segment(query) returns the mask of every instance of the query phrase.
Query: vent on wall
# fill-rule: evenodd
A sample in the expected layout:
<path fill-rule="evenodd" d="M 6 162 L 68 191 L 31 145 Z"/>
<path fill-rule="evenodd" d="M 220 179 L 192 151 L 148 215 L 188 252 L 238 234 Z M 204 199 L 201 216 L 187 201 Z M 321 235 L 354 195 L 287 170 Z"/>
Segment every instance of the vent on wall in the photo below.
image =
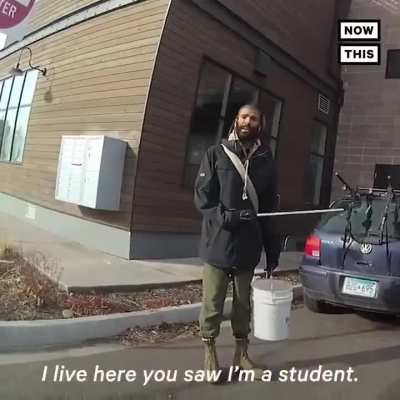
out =
<path fill-rule="evenodd" d="M 320 112 L 328 115 L 329 114 L 330 106 L 330 99 L 325 96 L 321 94 L 319 94 L 318 97 L 318 111 Z"/>

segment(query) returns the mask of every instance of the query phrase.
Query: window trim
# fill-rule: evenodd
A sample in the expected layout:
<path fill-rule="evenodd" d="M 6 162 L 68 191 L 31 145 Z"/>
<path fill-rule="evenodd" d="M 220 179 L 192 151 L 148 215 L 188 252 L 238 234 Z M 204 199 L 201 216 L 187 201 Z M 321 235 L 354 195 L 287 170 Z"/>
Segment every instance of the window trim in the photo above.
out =
<path fill-rule="evenodd" d="M 275 140 L 276 144 L 275 150 L 275 154 L 273 154 L 276 163 L 279 159 L 279 152 L 281 137 L 281 125 L 284 113 L 285 107 L 285 101 L 283 97 L 275 95 L 274 93 L 269 90 L 265 89 L 262 88 L 261 90 L 265 91 L 267 94 L 276 99 L 280 101 L 281 107 L 279 117 L 278 126 L 278 130 L 277 128 L 278 133 L 276 137 L 271 136 L 270 138 L 271 140 Z"/>
<path fill-rule="evenodd" d="M 226 114 L 227 108 L 229 101 L 229 99 L 232 93 L 233 87 L 235 83 L 235 80 L 238 79 L 243 81 L 250 85 L 255 87 L 257 99 L 259 99 L 259 94 L 260 88 L 248 80 L 240 77 L 239 76 L 229 72 L 230 76 L 229 83 L 229 89 L 226 94 L 226 106 L 223 115 L 221 112 L 220 117 L 220 118 L 223 123 L 222 125 L 222 129 L 218 129 L 218 135 L 217 135 L 215 143 L 220 143 L 223 137 L 226 132 L 224 132 L 223 128 L 226 122 Z M 222 112 L 222 108 L 221 106 L 221 110 Z"/>
<path fill-rule="evenodd" d="M 266 92 L 277 99 L 279 99 L 283 105 L 285 101 L 283 97 L 279 96 L 269 89 L 259 86 L 256 81 L 250 78 L 244 76 L 230 68 L 206 55 L 204 55 L 201 62 L 201 65 L 203 65 L 207 62 L 208 62 L 212 63 L 230 73 L 249 83 Z M 199 79 L 200 81 L 200 76 Z"/>
<path fill-rule="evenodd" d="M 278 134 L 276 139 L 276 143 L 275 161 L 279 160 L 279 148 L 281 136 L 280 134 L 281 130 L 281 124 L 285 110 L 286 104 L 285 98 L 279 95 L 267 88 L 259 86 L 255 80 L 245 77 L 239 73 L 219 62 L 213 59 L 207 55 L 203 55 L 201 66 L 208 62 L 212 63 L 230 73 L 256 87 L 259 91 L 261 90 L 265 92 L 272 97 L 280 102 L 281 104 L 280 116 L 278 124 Z M 193 118 L 195 107 L 196 101 L 197 97 L 196 97 L 194 103 L 192 110 L 192 116 Z M 198 78 L 198 84 L 200 81 L 200 74 Z M 198 92 L 198 86 L 196 89 L 196 96 Z M 231 86 L 230 88 L 229 94 L 230 96 Z M 259 99 L 259 93 L 258 96 Z"/>
<path fill-rule="evenodd" d="M 324 180 L 326 173 L 327 175 L 328 162 L 331 158 L 331 155 L 327 152 L 331 129 L 327 121 L 325 121 L 318 117 L 314 117 L 312 120 L 312 124 L 318 123 L 319 124 L 326 128 L 326 135 L 324 149 L 324 154 L 322 155 L 316 152 L 308 150 L 305 166 L 305 177 L 306 179 L 304 183 L 305 189 L 305 194 L 306 198 L 304 199 L 306 205 L 310 205 L 314 207 L 322 207 L 321 198 L 323 202 L 324 192 Z M 307 200 L 308 195 L 307 190 L 307 170 L 309 166 L 310 158 L 312 156 L 322 158 L 323 162 L 321 177 L 321 182 L 319 196 L 319 200 L 318 204 L 313 203 L 315 202 Z M 311 138 L 310 136 L 309 145 L 309 150 L 311 146 Z"/>
<path fill-rule="evenodd" d="M 28 74 L 32 72 L 34 74 L 34 70 L 28 70 L 24 72 L 23 81 L 21 89 L 19 96 L 18 103 L 17 107 L 12 107 L 12 109 L 16 109 L 16 113 L 14 127 L 12 133 L 10 152 L 8 160 L 0 160 L 0 165 L 3 164 L 9 165 L 22 166 L 25 152 L 26 139 L 28 132 L 31 110 L 30 111 L 27 125 L 25 135 L 24 147 L 22 151 L 22 161 L 12 161 L 13 155 L 14 143 L 19 114 L 21 108 L 28 108 L 32 109 L 37 84 L 39 76 L 37 75 L 35 82 L 35 86 L 33 91 L 33 95 L 31 101 L 29 105 L 28 104 L 21 106 L 22 99 Z M 9 97 L 7 102 L 7 106 L 5 110 L 4 124 L 2 133 L 3 135 L 0 144 L 0 155 L 3 144 L 4 136 L 4 131 L 7 119 L 7 116 L 10 109 L 10 103 L 14 86 L 16 76 L 8 76 L 1 80 L 2 84 L 3 82 L 0 92 L 0 100 L 3 93 L 4 83 L 7 79 L 11 78 L 12 80 Z"/>
<path fill-rule="evenodd" d="M 219 117 L 219 123 L 216 138 L 216 143 L 222 140 L 222 137 L 224 133 L 224 129 L 226 113 L 228 106 L 230 95 L 231 97 L 232 90 L 233 74 L 229 72 L 228 73 L 228 81 L 226 85 L 225 91 L 221 107 L 221 111 Z M 194 109 L 192 112 L 194 113 Z"/>
<path fill-rule="evenodd" d="M 4 160 L 1 160 L 1 153 L 3 148 L 5 128 L 7 123 L 7 119 L 11 100 L 14 86 L 16 76 L 15 75 L 12 79 L 10 91 L 5 112 L 4 121 L 2 132 L 2 140 L 0 144 L 0 161 L 4 162 L 9 164 L 11 159 L 11 152 L 8 161 Z M 15 118 L 15 122 L 14 126 L 13 131 L 14 133 L 16 123 L 16 119 Z M 20 97 L 22 96 L 23 86 L 22 86 L 21 90 Z M 12 135 L 13 137 L 13 132 Z"/>
<path fill-rule="evenodd" d="M 385 79 L 400 79 L 400 70 L 399 72 L 399 76 L 395 77 L 390 77 L 388 76 L 389 64 L 389 53 L 395 53 L 395 52 L 399 53 L 399 58 L 400 56 L 400 48 L 398 49 L 387 49 L 386 56 L 386 64 L 385 75 Z"/>
<path fill-rule="evenodd" d="M 228 90 L 225 87 L 225 92 L 223 98 L 219 118 L 219 124 L 215 143 L 218 143 L 222 138 L 224 134 L 223 127 L 225 119 L 225 115 L 232 88 L 232 84 L 234 78 L 238 78 L 257 88 L 257 97 L 259 100 L 261 91 L 272 97 L 281 104 L 278 126 L 276 138 L 271 136 L 271 140 L 275 140 L 276 144 L 274 157 L 275 161 L 279 158 L 280 139 L 282 116 L 285 109 L 285 99 L 270 90 L 258 85 L 256 82 L 238 73 L 232 69 L 206 55 L 203 54 L 199 66 L 196 86 L 194 98 L 192 103 L 192 107 L 189 130 L 186 138 L 185 153 L 181 175 L 181 188 L 192 191 L 194 186 L 189 186 L 185 183 L 186 169 L 188 162 L 190 140 L 189 140 L 193 127 L 198 93 L 203 71 L 206 64 L 209 63 L 225 71 L 230 76 Z"/>
<path fill-rule="evenodd" d="M 192 104 L 192 110 L 190 120 L 189 129 L 188 133 L 185 138 L 186 139 L 185 152 L 183 163 L 183 168 L 181 169 L 182 173 L 181 172 L 180 186 L 186 189 L 190 189 L 185 183 L 185 178 L 186 166 L 188 163 L 189 154 L 190 138 L 190 134 L 192 130 L 194 122 L 194 112 L 196 108 L 197 98 L 201 80 L 201 77 L 205 67 L 205 62 L 201 62 L 199 65 L 195 93 Z M 191 190 L 194 188 L 190 188 Z"/>
<path fill-rule="evenodd" d="M 27 73 L 25 73 L 22 86 L 20 97 L 18 102 L 16 115 L 15 119 L 15 123 L 13 131 L 11 144 L 10 153 L 10 163 L 18 163 L 12 161 L 13 155 L 14 143 L 16 132 L 18 120 L 19 115 L 22 107 L 26 108 L 28 107 L 32 107 L 32 103 L 28 106 L 27 105 L 21 106 L 22 99 L 25 86 L 25 84 L 27 77 Z M 26 139 L 26 136 L 27 132 L 26 132 L 25 137 Z"/>

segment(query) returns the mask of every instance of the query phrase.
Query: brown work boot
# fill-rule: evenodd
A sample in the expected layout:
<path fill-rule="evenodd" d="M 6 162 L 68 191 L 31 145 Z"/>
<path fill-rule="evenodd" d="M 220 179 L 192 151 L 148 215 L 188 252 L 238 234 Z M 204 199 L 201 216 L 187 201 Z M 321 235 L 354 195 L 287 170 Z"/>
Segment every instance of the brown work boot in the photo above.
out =
<path fill-rule="evenodd" d="M 201 338 L 205 346 L 205 351 L 204 368 L 206 375 L 206 381 L 210 383 L 220 383 L 222 373 L 219 367 L 218 359 L 215 344 L 215 338 Z"/>
<path fill-rule="evenodd" d="M 236 338 L 236 344 L 234 356 L 232 365 L 234 367 L 238 367 L 243 370 L 249 370 L 254 371 L 254 376 L 255 380 L 261 380 L 263 374 L 263 370 L 255 365 L 253 361 L 249 358 L 248 353 L 248 342 L 249 344 L 248 338 Z"/>

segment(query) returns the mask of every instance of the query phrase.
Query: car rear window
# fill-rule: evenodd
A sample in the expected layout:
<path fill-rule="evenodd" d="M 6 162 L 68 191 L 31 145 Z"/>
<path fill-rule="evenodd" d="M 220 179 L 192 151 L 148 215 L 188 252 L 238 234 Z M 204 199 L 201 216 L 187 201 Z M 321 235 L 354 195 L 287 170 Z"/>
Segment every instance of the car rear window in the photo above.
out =
<path fill-rule="evenodd" d="M 370 228 L 368 229 L 368 217 L 367 213 L 368 205 L 364 196 L 356 205 L 353 209 L 351 217 L 351 229 L 353 236 L 361 238 L 370 237 L 379 239 L 380 235 L 380 229 L 385 208 L 387 201 L 383 198 L 374 198 L 371 200 L 372 210 L 372 214 L 370 218 Z M 338 213 L 329 213 L 323 215 L 316 229 L 329 233 L 334 233 L 343 234 L 347 223 L 347 211 L 351 201 L 346 199 L 334 203 L 334 208 L 344 208 L 345 211 Z M 390 238 L 400 239 L 400 217 L 399 204 L 393 201 L 389 205 L 388 219 L 387 222 L 388 234 Z M 386 233 L 384 228 L 384 238 Z"/>

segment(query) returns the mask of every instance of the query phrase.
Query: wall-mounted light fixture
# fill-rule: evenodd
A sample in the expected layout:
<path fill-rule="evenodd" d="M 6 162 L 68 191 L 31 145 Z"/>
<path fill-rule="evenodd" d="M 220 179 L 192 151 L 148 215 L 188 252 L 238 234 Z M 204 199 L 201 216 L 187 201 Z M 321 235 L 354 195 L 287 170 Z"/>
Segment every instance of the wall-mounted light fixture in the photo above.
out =
<path fill-rule="evenodd" d="M 45 76 L 47 72 L 47 68 L 39 68 L 38 66 L 34 66 L 31 64 L 32 56 L 32 50 L 28 47 L 26 46 L 21 49 L 17 64 L 15 67 L 12 67 L 9 73 L 13 76 L 20 76 L 24 74 L 24 72 L 20 67 L 20 62 L 22 54 L 24 50 L 28 50 L 30 54 L 28 64 L 31 70 L 37 70 L 42 73 L 43 76 Z"/>

